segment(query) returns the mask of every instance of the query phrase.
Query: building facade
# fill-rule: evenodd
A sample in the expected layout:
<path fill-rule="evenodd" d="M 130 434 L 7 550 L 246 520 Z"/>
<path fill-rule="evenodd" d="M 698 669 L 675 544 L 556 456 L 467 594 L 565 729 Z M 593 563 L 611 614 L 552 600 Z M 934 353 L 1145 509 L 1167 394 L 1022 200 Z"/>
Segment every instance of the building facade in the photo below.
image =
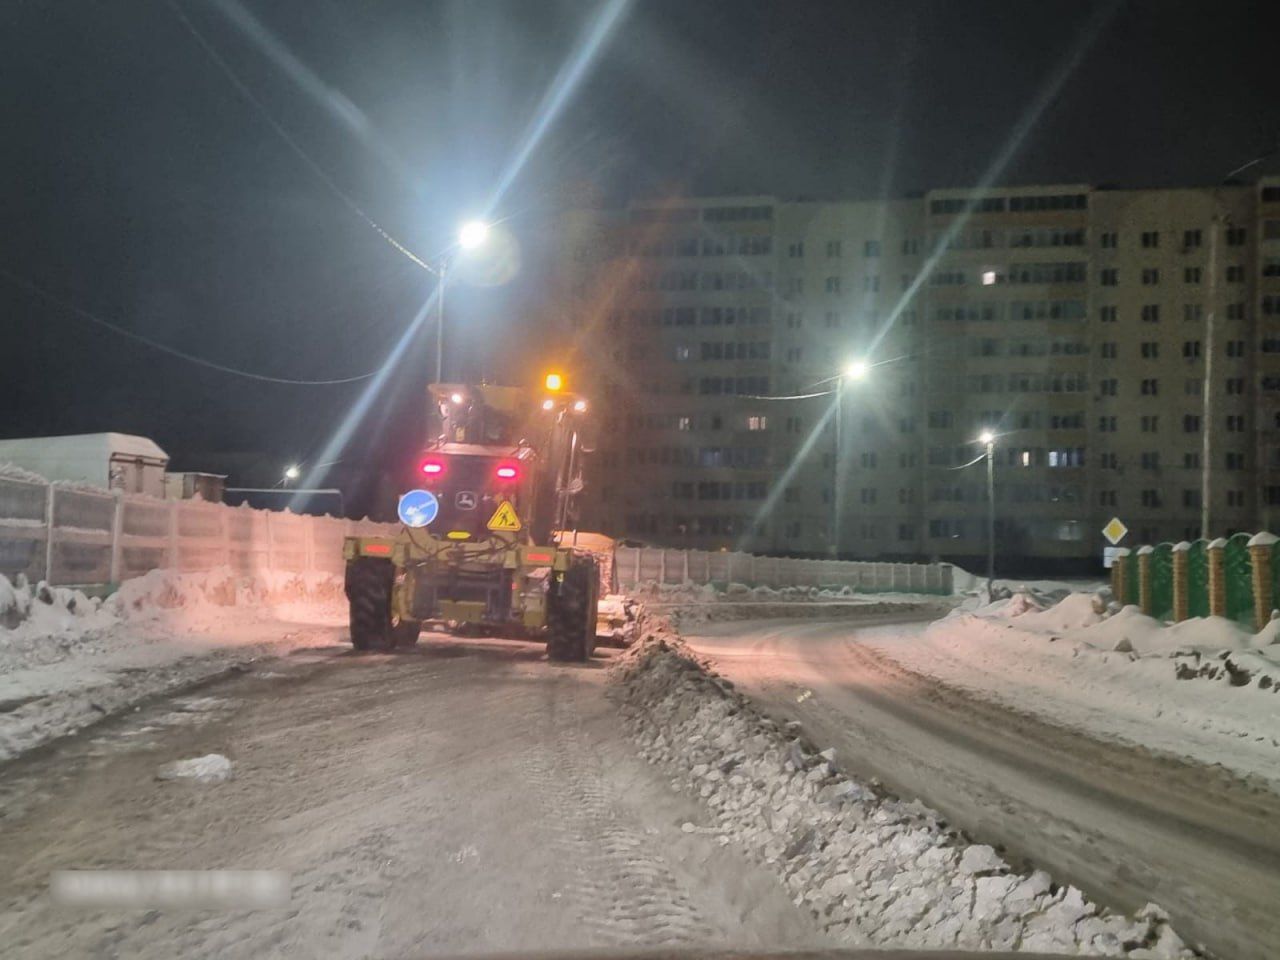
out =
<path fill-rule="evenodd" d="M 1142 543 L 1200 536 L 1202 479 L 1208 462 L 1212 535 L 1280 522 L 1280 179 L 1255 184 L 1166 190 L 1104 190 L 1078 184 L 934 191 L 908 201 L 796 202 L 767 197 L 681 198 L 618 209 L 579 209 L 564 215 L 559 289 L 578 348 L 578 380 L 602 401 L 604 423 L 582 525 L 644 541 L 675 546 L 862 558 L 979 557 L 986 548 L 987 479 L 979 433 L 993 430 L 996 527 L 1000 554 L 1070 570 L 1097 566 L 1105 521 L 1119 515 Z"/>

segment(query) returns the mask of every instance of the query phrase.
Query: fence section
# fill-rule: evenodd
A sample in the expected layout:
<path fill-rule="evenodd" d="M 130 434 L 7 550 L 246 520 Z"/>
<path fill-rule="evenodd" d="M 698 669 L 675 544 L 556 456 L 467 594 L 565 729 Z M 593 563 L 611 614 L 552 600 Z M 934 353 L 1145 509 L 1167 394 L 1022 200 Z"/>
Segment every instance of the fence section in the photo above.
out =
<path fill-rule="evenodd" d="M 618 589 L 631 589 L 642 583 L 716 585 L 723 586 L 731 583 L 772 587 L 802 586 L 837 589 L 847 587 L 859 592 L 911 592 L 949 595 L 952 591 L 952 567 L 947 564 L 914 564 L 777 558 L 733 552 L 710 552 L 690 550 L 618 547 L 614 556 Z"/>
<path fill-rule="evenodd" d="M 246 576 L 263 572 L 310 573 L 342 573 L 342 537 L 351 534 L 394 534 L 399 526 L 224 506 L 196 500 L 164 500 L 48 483 L 0 474 L 0 573 L 12 580 L 22 573 L 32 582 L 82 586 L 115 584 L 163 567 L 191 573 L 226 566 Z"/>
<path fill-rule="evenodd" d="M 1257 534 L 1237 533 L 1225 539 L 1144 546 L 1135 551 L 1121 549 L 1112 569 L 1113 594 L 1124 603 L 1139 605 L 1145 613 L 1158 618 L 1177 620 L 1214 615 L 1224 617 L 1260 630 L 1280 606 L 1280 539 L 1265 531 Z"/>

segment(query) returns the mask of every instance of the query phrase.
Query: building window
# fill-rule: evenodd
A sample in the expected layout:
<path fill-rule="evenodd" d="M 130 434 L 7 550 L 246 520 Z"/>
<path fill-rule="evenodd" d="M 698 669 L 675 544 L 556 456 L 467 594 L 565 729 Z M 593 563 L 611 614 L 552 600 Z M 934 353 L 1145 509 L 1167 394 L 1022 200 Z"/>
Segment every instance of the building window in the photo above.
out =
<path fill-rule="evenodd" d="M 1226 379 L 1226 393 L 1229 395 L 1243 395 L 1245 391 L 1245 383 L 1244 378 L 1235 377 Z"/>
<path fill-rule="evenodd" d="M 1245 269 L 1243 265 L 1229 265 L 1226 269 L 1226 282 L 1231 283 L 1237 283 L 1244 282 L 1245 278 Z"/>
<path fill-rule="evenodd" d="M 839 293 L 841 289 L 841 278 L 832 276 L 825 279 L 825 290 L 829 293 Z"/>
<path fill-rule="evenodd" d="M 1141 272 L 1141 283 L 1144 285 L 1157 285 L 1159 282 L 1159 270 L 1156 268 L 1143 268 Z"/>
<path fill-rule="evenodd" d="M 1243 415 L 1237 415 L 1233 414 L 1226 417 L 1226 430 L 1229 432 L 1243 432 L 1245 429 L 1245 419 Z"/>
<path fill-rule="evenodd" d="M 1184 468 L 1200 470 L 1202 461 L 1200 452 L 1189 452 L 1184 454 Z"/>
<path fill-rule="evenodd" d="M 1117 358 L 1117 351 L 1118 347 L 1116 342 L 1105 342 L 1100 344 L 1100 357 L 1104 359 L 1113 359 Z"/>
<path fill-rule="evenodd" d="M 1184 341 L 1182 347 L 1182 356 L 1187 359 L 1193 359 L 1201 357 L 1201 341 L 1198 340 L 1194 341 Z"/>
<path fill-rule="evenodd" d="M 1113 415 L 1099 417 L 1098 424 L 1098 428 L 1099 432 L 1115 432 L 1117 428 L 1117 417 Z"/>
<path fill-rule="evenodd" d="M 880 288 L 880 277 L 877 275 L 869 275 L 864 278 L 864 290 L 874 292 L 878 292 Z"/>
<path fill-rule="evenodd" d="M 1191 396 L 1198 396 L 1202 395 L 1203 381 L 1199 378 L 1188 378 L 1184 383 L 1184 394 Z"/>
<path fill-rule="evenodd" d="M 1201 506 L 1201 498 L 1200 491 L 1196 489 L 1183 489 L 1182 503 L 1184 508 L 1196 509 Z"/>
<path fill-rule="evenodd" d="M 1229 227 L 1226 232 L 1226 241 L 1229 246 L 1241 246 L 1245 244 L 1247 235 L 1247 230 L 1243 227 Z M 1270 220 L 1268 223 L 1275 222 Z"/>
<path fill-rule="evenodd" d="M 761 415 L 753 415 L 747 417 L 746 423 L 748 431 L 763 431 L 767 429 L 767 416 Z"/>
<path fill-rule="evenodd" d="M 1159 304 L 1144 304 L 1141 309 L 1141 317 L 1143 322 L 1148 323 L 1158 323 L 1160 319 L 1160 309 Z"/>
<path fill-rule="evenodd" d="M 1099 496 L 1099 506 L 1117 506 L 1118 502 L 1117 490 L 1101 490 Z"/>
<path fill-rule="evenodd" d="M 1183 238 L 1183 251 L 1201 247 L 1202 233 L 1200 229 L 1185 230 Z"/>
<path fill-rule="evenodd" d="M 1117 379 L 1112 378 L 1101 380 L 1099 384 L 1101 396 L 1117 396 L 1118 383 Z"/>
<path fill-rule="evenodd" d="M 1245 354 L 1245 341 L 1241 340 L 1231 340 L 1226 343 L 1225 348 L 1226 356 L 1230 358 L 1242 358 Z"/>
<path fill-rule="evenodd" d="M 1158 395 L 1158 379 L 1154 378 L 1146 378 L 1141 381 L 1140 389 L 1141 395 L 1152 396 Z"/>
<path fill-rule="evenodd" d="M 1159 419 L 1158 415 L 1143 415 L 1141 418 L 1141 431 L 1147 433 L 1153 433 L 1158 432 L 1158 423 Z"/>
<path fill-rule="evenodd" d="M 788 244 L 788 256 L 791 258 L 802 258 L 804 255 L 804 245 L 803 241 L 799 241 Z"/>
<path fill-rule="evenodd" d="M 1230 507 L 1241 507 L 1245 506 L 1245 494 L 1243 490 L 1227 490 L 1227 505 Z"/>
<path fill-rule="evenodd" d="M 1159 451 L 1145 451 L 1140 454 L 1140 465 L 1143 470 L 1155 470 L 1159 469 Z"/>
<path fill-rule="evenodd" d="M 1245 320 L 1245 304 L 1241 302 L 1227 304 L 1226 309 L 1226 316 L 1228 320 Z"/>
<path fill-rule="evenodd" d="M 1202 268 L 1198 267 L 1186 267 L 1183 272 L 1185 284 L 1200 284 L 1202 276 Z"/>
<path fill-rule="evenodd" d="M 1188 303 L 1184 305 L 1184 322 L 1198 322 L 1202 320 L 1203 316 L 1203 305 Z"/>
<path fill-rule="evenodd" d="M 1201 418 L 1199 415 L 1187 414 L 1183 418 L 1183 431 L 1186 433 L 1199 433 L 1201 425 Z"/>
<path fill-rule="evenodd" d="M 1147 341 L 1141 343 L 1140 348 L 1141 357 L 1145 359 L 1158 359 L 1159 342 L 1155 341 Z"/>
<path fill-rule="evenodd" d="M 1113 249 L 1117 247 L 1118 243 L 1118 234 L 1115 232 L 1102 232 L 1099 237 L 1101 247 L 1105 249 Z"/>
<path fill-rule="evenodd" d="M 1118 285 L 1118 270 L 1114 268 L 1100 270 L 1099 281 L 1102 286 L 1114 286 Z"/>
<path fill-rule="evenodd" d="M 1145 489 L 1141 491 L 1141 503 L 1143 507 L 1159 508 L 1162 504 L 1160 495 L 1158 490 L 1152 489 Z"/>
<path fill-rule="evenodd" d="M 881 246 L 879 241 L 869 240 L 864 243 L 864 257 L 870 258 L 875 257 L 879 257 L 881 253 Z"/>
<path fill-rule="evenodd" d="M 841 256 L 842 250 L 842 245 L 840 240 L 831 240 L 826 243 L 826 256 L 829 258 L 837 258 Z"/>
<path fill-rule="evenodd" d="M 1225 465 L 1227 470 L 1237 471 L 1244 469 L 1245 457 L 1243 452 L 1230 451 L 1225 454 Z"/>
<path fill-rule="evenodd" d="M 1159 244 L 1159 231 L 1145 231 L 1141 233 L 1141 246 L 1144 248 L 1158 248 Z"/>

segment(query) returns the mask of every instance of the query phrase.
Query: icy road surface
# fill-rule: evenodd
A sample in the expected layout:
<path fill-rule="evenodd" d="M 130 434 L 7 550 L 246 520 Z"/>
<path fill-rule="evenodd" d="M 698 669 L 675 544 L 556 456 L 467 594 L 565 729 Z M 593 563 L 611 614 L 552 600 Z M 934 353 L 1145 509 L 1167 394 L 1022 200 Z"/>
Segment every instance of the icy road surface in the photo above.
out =
<path fill-rule="evenodd" d="M 901 632 L 911 627 L 762 621 L 702 626 L 687 641 L 775 717 L 801 720 L 805 734 L 818 748 L 834 747 L 841 767 L 865 777 L 877 777 L 903 798 L 918 797 L 982 841 L 1003 846 L 1013 859 L 1024 858 L 1109 905 L 1131 912 L 1149 900 L 1167 908 L 1181 932 L 1223 957 L 1257 960 L 1276 956 L 1280 926 L 1280 798 L 1259 784 L 1248 784 L 1221 770 L 1110 743 L 977 699 L 903 669 L 859 640 Z"/>
<path fill-rule="evenodd" d="M 9 957 L 402 957 L 504 951 L 694 944 L 773 948 L 829 945 L 809 915 L 793 905 L 777 877 L 712 836 L 685 833 L 680 826 L 706 814 L 636 755 L 605 695 L 604 656 L 587 666 L 549 665 L 537 644 L 427 637 L 413 653 L 354 655 L 344 645 L 302 652 L 98 725 L 0 767 L 0 952 Z M 57 908 L 45 893 L 52 870 L 93 868 L 217 868 L 285 870 L 292 874 L 292 901 L 288 908 L 237 912 L 88 912 Z M 232 777 L 219 783 L 156 779 L 172 763 L 211 755 L 229 757 Z"/>

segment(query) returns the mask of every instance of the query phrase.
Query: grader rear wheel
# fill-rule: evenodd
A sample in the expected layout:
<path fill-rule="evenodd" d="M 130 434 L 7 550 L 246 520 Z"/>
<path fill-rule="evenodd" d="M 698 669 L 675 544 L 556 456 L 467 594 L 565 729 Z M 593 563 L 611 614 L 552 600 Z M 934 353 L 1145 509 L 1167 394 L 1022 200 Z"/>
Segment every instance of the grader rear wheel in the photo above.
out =
<path fill-rule="evenodd" d="M 391 630 L 391 597 L 393 578 L 393 569 L 390 561 L 366 557 L 359 557 L 347 562 L 345 574 L 345 591 L 349 604 L 349 622 L 352 645 L 358 650 L 382 649 L 389 645 Z"/>
<path fill-rule="evenodd" d="M 596 616 L 599 586 L 596 560 L 582 557 L 573 559 L 560 580 L 552 583 L 548 597 L 547 608 L 548 641 L 547 650 L 549 659 L 557 661 L 580 662 L 588 660 L 594 651 L 596 635 Z"/>

